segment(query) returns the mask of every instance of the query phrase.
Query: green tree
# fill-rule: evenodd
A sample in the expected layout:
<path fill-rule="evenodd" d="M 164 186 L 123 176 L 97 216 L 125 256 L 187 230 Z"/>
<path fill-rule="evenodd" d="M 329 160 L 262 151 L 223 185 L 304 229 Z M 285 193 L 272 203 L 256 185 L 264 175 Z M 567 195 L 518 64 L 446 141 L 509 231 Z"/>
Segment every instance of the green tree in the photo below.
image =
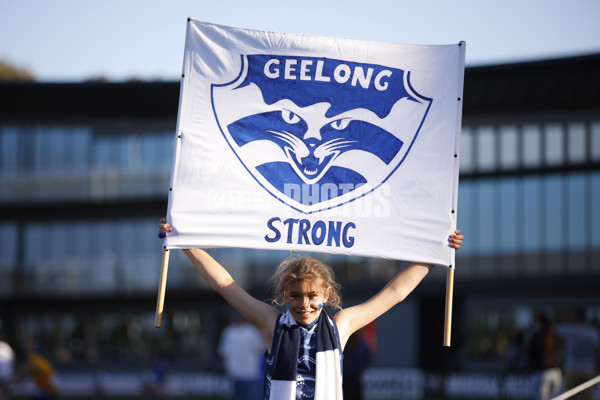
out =
<path fill-rule="evenodd" d="M 21 68 L 17 67 L 6 61 L 0 59 L 0 81 L 9 82 L 35 82 L 35 78 L 29 70 L 25 68 Z"/>

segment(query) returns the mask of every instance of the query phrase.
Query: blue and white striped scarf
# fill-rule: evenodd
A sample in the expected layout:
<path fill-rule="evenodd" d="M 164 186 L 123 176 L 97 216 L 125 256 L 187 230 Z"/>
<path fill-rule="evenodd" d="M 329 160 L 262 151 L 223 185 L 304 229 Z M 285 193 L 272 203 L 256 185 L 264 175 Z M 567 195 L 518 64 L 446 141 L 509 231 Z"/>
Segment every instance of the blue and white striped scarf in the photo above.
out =
<path fill-rule="evenodd" d="M 267 377 L 270 370 L 272 375 L 268 379 L 266 390 L 266 400 L 297 400 L 297 386 L 299 358 L 304 354 L 301 348 L 302 335 L 300 327 L 288 311 L 286 314 L 281 315 L 278 324 L 281 328 L 274 338 L 271 354 L 267 359 Z M 323 310 L 316 323 L 316 328 L 313 334 L 316 335 L 316 354 L 315 385 L 314 399 L 308 396 L 301 396 L 307 400 L 342 400 L 342 361 L 340 340 L 336 325 Z"/>

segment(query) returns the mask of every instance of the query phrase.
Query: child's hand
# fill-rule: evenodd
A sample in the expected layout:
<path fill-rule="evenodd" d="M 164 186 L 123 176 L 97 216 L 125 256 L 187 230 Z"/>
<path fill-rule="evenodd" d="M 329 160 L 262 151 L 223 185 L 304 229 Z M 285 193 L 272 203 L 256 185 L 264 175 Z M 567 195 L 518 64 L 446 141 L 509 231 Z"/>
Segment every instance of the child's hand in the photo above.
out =
<path fill-rule="evenodd" d="M 461 235 L 461 230 L 457 229 L 454 233 L 449 236 L 448 243 L 449 241 L 449 246 L 457 250 L 461 247 L 464 237 L 465 236 Z"/>
<path fill-rule="evenodd" d="M 160 224 L 158 226 L 159 230 L 158 237 L 161 238 L 165 238 L 168 232 L 172 232 L 173 230 L 170 225 L 166 223 L 166 219 L 165 218 L 161 218 L 160 220 Z"/>

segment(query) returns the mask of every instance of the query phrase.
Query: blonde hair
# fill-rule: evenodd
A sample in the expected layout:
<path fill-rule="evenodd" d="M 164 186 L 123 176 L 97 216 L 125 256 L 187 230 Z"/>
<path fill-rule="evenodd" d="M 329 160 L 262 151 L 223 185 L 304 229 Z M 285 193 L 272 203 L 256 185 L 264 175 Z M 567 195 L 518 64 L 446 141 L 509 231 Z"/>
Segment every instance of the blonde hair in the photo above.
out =
<path fill-rule="evenodd" d="M 336 283 L 333 270 L 328 266 L 313 258 L 304 256 L 291 256 L 279 264 L 271 280 L 273 287 L 273 302 L 281 307 L 285 303 L 284 299 L 287 287 L 291 283 L 303 280 L 311 280 L 317 287 L 317 289 L 326 300 L 326 304 L 335 308 L 341 309 L 341 297 L 339 293 L 340 284 Z"/>

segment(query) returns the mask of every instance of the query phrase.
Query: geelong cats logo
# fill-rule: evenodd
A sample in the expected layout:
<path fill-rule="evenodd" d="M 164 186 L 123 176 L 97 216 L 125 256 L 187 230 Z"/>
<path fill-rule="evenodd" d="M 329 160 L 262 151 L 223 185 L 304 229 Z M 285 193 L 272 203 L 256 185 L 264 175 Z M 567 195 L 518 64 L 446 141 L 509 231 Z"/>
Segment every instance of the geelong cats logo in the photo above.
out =
<path fill-rule="evenodd" d="M 427 115 L 432 100 L 419 95 L 409 84 L 410 72 L 378 65 L 357 63 L 324 58 L 257 55 L 242 55 L 240 75 L 229 83 L 212 85 L 212 101 L 215 117 L 226 140 L 246 169 L 268 192 L 290 207 L 307 214 L 342 205 L 370 193 L 389 178 L 405 159 Z"/>

